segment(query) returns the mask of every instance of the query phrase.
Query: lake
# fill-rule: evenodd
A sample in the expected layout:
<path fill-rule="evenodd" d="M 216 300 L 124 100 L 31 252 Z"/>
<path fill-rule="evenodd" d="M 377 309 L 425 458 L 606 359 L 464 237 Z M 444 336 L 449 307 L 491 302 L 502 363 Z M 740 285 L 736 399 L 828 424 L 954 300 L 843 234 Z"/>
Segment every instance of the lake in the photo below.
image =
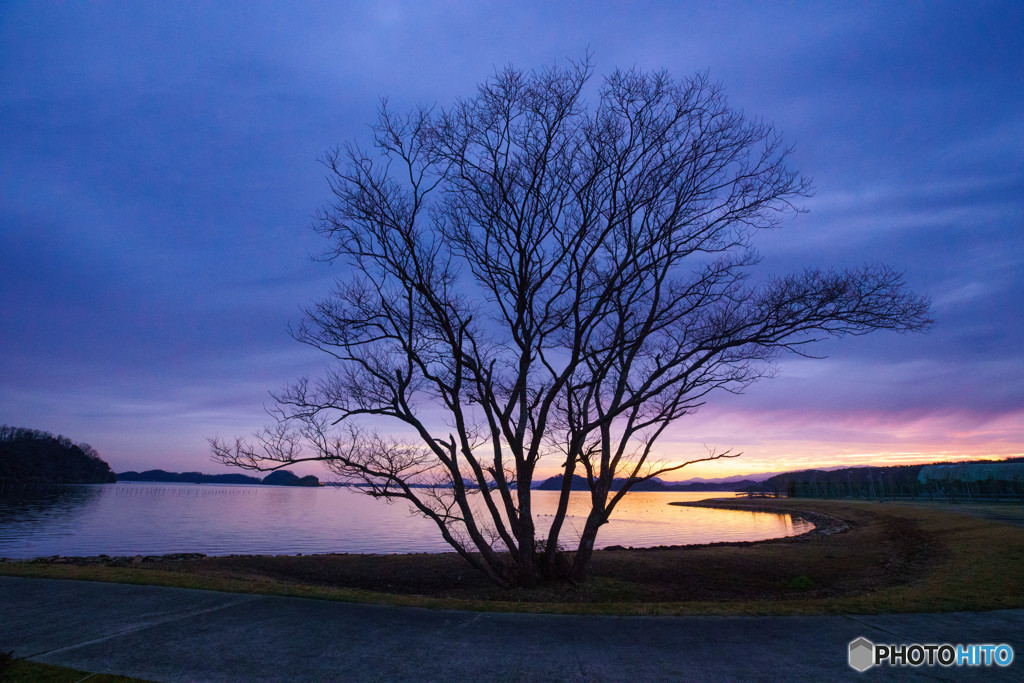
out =
<path fill-rule="evenodd" d="M 450 552 L 433 523 L 411 513 L 406 502 L 386 503 L 351 489 L 336 487 L 316 488 L 199 484 L 132 483 L 81 485 L 38 491 L 0 494 L 0 557 L 21 559 L 46 556 L 143 555 L 195 552 L 211 555 L 266 554 Z M 615 545 L 640 547 L 695 544 L 723 541 L 750 541 L 801 534 L 814 528 L 810 523 L 785 515 L 672 506 L 667 503 L 735 495 L 731 493 L 687 493 L 637 492 L 627 495 L 598 535 L 596 547 Z M 589 494 L 574 491 L 562 536 L 566 544 L 584 526 Z M 534 491 L 534 509 L 540 537 L 556 507 L 558 491 Z"/>

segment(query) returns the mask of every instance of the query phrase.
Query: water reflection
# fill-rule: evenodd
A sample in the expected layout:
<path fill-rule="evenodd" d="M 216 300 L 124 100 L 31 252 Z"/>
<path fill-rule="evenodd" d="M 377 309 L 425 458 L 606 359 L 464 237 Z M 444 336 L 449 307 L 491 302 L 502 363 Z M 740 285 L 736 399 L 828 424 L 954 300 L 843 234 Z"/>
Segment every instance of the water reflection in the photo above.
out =
<path fill-rule="evenodd" d="M 85 515 L 90 507 L 96 505 L 104 493 L 101 485 L 5 485 L 0 487 L 0 556 L 4 555 L 4 549 L 8 544 L 27 549 L 35 547 L 34 536 L 40 532 L 55 539 L 65 538 L 75 533 L 76 529 L 75 521 Z"/>
<path fill-rule="evenodd" d="M 812 530 L 813 525 L 803 520 L 795 520 L 787 514 L 712 509 L 669 505 L 672 501 L 695 501 L 709 498 L 735 495 L 730 493 L 691 493 L 635 492 L 626 496 L 616 508 L 609 523 L 601 527 L 595 546 L 599 548 L 614 545 L 645 547 L 664 545 L 686 545 L 719 542 L 753 541 L 799 534 Z M 571 545 L 570 541 L 578 540 L 589 512 L 589 496 L 583 493 L 571 497 L 562 545 Z M 558 492 L 536 491 L 535 508 L 553 513 L 557 503 Z M 538 530 L 550 523 L 553 514 L 536 514 Z"/>
<path fill-rule="evenodd" d="M 123 483 L 103 485 L 70 486 L 44 490 L 0 491 L 0 557 L 23 558 L 57 555 L 124 555 L 199 552 L 211 555 L 246 554 L 446 552 L 450 550 L 431 521 L 412 514 L 404 503 L 388 504 L 345 488 L 301 488 L 228 485 Z M 726 541 L 750 541 L 802 533 L 814 527 L 787 515 L 670 506 L 671 501 L 694 500 L 729 494 L 640 492 L 627 495 L 598 536 L 596 547 L 678 545 Z M 584 525 L 589 496 L 573 493 L 562 537 L 563 545 L 571 545 Z M 558 492 L 536 491 L 534 501 L 538 531 L 542 536 L 556 507 Z"/>

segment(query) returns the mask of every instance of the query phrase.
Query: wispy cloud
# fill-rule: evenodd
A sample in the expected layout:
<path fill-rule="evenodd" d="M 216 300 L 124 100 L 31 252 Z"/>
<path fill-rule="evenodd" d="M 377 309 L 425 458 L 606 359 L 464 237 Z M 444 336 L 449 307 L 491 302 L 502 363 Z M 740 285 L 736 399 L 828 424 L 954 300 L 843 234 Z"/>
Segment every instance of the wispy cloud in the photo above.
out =
<path fill-rule="evenodd" d="M 746 451 L 727 467 L 776 469 L 784 463 L 888 462 L 1024 450 L 1022 400 L 1024 304 L 1024 177 L 1019 144 L 1024 135 L 1024 53 L 1018 29 L 1024 22 L 1022 4 L 832 5 L 507 3 L 357 3 L 338 6 L 292 2 L 260 6 L 154 4 L 6 5 L 0 32 L 0 420 L 88 439 L 118 467 L 208 468 L 205 436 L 249 431 L 263 423 L 266 391 L 320 367 L 321 359 L 290 341 L 285 327 L 344 270 L 308 261 L 319 246 L 309 227 L 314 211 L 330 197 L 317 158 L 339 142 L 366 137 L 382 94 L 400 110 L 420 104 L 448 105 L 501 65 L 541 66 L 594 51 L 600 72 L 633 65 L 687 74 L 708 69 L 736 107 L 774 122 L 794 148 L 793 165 L 816 180 L 810 211 L 757 241 L 767 273 L 812 266 L 842 267 L 882 261 L 904 270 L 909 284 L 933 299 L 937 326 L 927 335 L 843 340 L 818 347 L 826 361 L 783 359 L 780 376 L 739 397 L 722 396 L 666 436 L 662 455 L 699 450 L 704 443 Z"/>

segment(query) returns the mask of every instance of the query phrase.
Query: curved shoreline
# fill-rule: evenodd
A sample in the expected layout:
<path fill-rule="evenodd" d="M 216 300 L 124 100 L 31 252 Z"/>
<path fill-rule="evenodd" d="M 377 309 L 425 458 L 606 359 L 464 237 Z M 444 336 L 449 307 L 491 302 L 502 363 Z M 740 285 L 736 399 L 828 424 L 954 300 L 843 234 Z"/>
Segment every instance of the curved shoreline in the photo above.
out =
<path fill-rule="evenodd" d="M 0 562 L 0 575 L 142 584 L 445 609 L 621 615 L 717 614 L 756 615 L 970 611 L 1024 607 L 1024 596 L 1019 587 L 1019 558 L 1024 550 L 1024 532 L 1021 528 L 941 509 L 920 506 L 813 500 L 735 500 L 709 499 L 688 505 L 793 514 L 816 522 L 816 530 L 801 535 L 757 541 L 595 552 L 590 579 L 579 585 L 545 584 L 532 589 L 502 590 L 476 574 L 455 554 L 202 557 L 192 555 L 68 558 Z"/>
<path fill-rule="evenodd" d="M 596 550 L 616 551 L 628 549 L 637 551 L 750 545 L 756 544 L 801 539 L 814 536 L 829 535 L 846 531 L 850 527 L 844 521 L 826 514 L 804 510 L 757 505 L 736 504 L 734 498 L 712 498 L 698 501 L 670 501 L 666 505 L 747 512 L 760 512 L 780 515 L 787 514 L 812 524 L 813 528 L 802 533 L 749 540 L 713 541 L 702 543 L 673 543 L 642 546 L 625 546 L 618 544 L 601 547 Z M 128 555 L 101 553 L 94 555 L 46 555 L 31 557 L 0 557 L 0 563 L 69 564 L 126 567 L 136 566 L 143 563 L 161 563 L 211 558 L 243 557 L 254 558 L 294 557 L 373 556 L 454 555 L 453 549 L 440 552 L 415 551 L 394 553 L 362 552 L 242 553 L 212 554 L 194 551 L 169 553 L 144 553 Z"/>
<path fill-rule="evenodd" d="M 674 501 L 666 504 L 675 506 L 779 514 L 788 514 L 795 519 L 800 519 L 812 524 L 813 528 L 802 533 L 747 541 L 719 541 L 691 544 L 663 544 L 648 546 L 630 546 L 614 545 L 602 547 L 597 550 L 613 552 L 624 550 L 641 551 L 675 550 L 743 546 L 775 542 L 785 542 L 843 533 L 849 529 L 849 524 L 834 516 L 814 511 L 766 506 L 735 504 L 731 498 L 714 498 L 700 501 Z M 12 558 L 0 557 L 0 563 L 9 563 L 132 567 L 147 563 L 181 562 L 209 558 L 224 558 L 332 557 L 337 555 L 352 556 L 381 556 L 454 555 L 454 550 L 443 553 L 316 553 L 270 554 L 233 553 L 226 555 L 210 555 L 198 552 L 185 552 L 161 554 L 117 555 L 102 554 L 85 556 L 61 555 L 43 556 L 31 558 Z"/>
<path fill-rule="evenodd" d="M 394 554 L 454 552 L 427 518 L 407 512 L 405 504 L 386 506 L 354 490 L 326 488 L 267 491 L 275 487 L 242 485 L 130 482 L 104 486 L 74 486 L 59 495 L 0 501 L 0 512 L 9 512 L 10 532 L 0 543 L 0 558 L 27 560 L 49 557 L 154 556 L 183 553 L 202 553 L 209 556 L 304 554 Z M 726 541 L 750 541 L 803 532 L 809 527 L 786 528 L 784 517 L 750 516 L 696 509 L 689 512 L 667 505 L 672 501 L 694 501 L 731 493 L 662 491 L 632 493 L 616 509 L 610 524 L 602 527 L 597 539 L 598 547 L 618 544 L 635 546 L 692 545 Z M 564 551 L 575 547 L 589 507 L 583 492 L 575 492 L 560 540 Z M 556 511 L 558 492 L 537 490 L 533 513 L 539 537 L 544 537 Z M 89 525 L 81 526 L 86 509 L 91 510 Z M 269 507 L 271 496 L 281 500 L 277 508 Z M 70 535 L 61 530 L 75 528 Z"/>
<path fill-rule="evenodd" d="M 760 503 L 744 504 L 735 502 L 741 500 L 755 500 L 748 498 L 713 498 L 699 501 L 680 501 L 667 503 L 670 505 L 684 507 L 693 507 L 778 514 L 788 514 L 797 519 L 801 519 L 812 524 L 814 528 L 804 533 L 756 541 L 738 542 L 742 543 L 762 543 L 766 542 L 804 539 L 817 536 L 828 536 L 846 532 L 851 528 L 849 523 L 837 517 L 822 512 L 790 507 L 786 505 L 773 506 Z M 722 543 L 709 543 L 702 546 L 716 546 Z M 776 500 L 790 500 L 788 499 L 772 499 Z"/>

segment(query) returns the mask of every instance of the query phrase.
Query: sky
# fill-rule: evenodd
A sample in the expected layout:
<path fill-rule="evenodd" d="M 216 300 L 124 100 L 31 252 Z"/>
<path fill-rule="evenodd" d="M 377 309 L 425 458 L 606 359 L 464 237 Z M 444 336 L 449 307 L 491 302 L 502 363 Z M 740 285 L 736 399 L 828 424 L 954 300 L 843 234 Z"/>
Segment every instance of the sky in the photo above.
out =
<path fill-rule="evenodd" d="M 320 157 L 344 141 L 366 141 L 381 96 L 400 112 L 422 104 L 450 105 L 506 64 L 528 69 L 579 59 L 590 49 L 599 76 L 618 68 L 666 69 L 679 78 L 705 71 L 723 86 L 731 106 L 774 124 L 794 150 L 790 165 L 815 181 L 807 211 L 756 241 L 765 273 L 883 262 L 902 270 L 911 289 L 932 299 L 935 326 L 923 335 L 878 334 L 826 343 L 814 350 L 822 359 L 783 358 L 776 378 L 758 383 L 742 396 L 718 395 L 701 411 L 676 423 L 660 440 L 656 455 L 667 461 L 690 459 L 710 448 L 743 452 L 743 457 L 688 467 L 677 479 L 824 467 L 1024 456 L 1024 2 L 788 3 L 391 2 L 289 3 L 0 2 L 0 423 L 60 433 L 96 448 L 115 470 L 228 471 L 211 461 L 207 437 L 245 435 L 268 423 L 269 392 L 324 367 L 325 359 L 288 336 L 304 305 L 327 292 L 345 269 L 310 260 L 323 247 L 311 228 L 313 214 L 331 198 Z"/>

